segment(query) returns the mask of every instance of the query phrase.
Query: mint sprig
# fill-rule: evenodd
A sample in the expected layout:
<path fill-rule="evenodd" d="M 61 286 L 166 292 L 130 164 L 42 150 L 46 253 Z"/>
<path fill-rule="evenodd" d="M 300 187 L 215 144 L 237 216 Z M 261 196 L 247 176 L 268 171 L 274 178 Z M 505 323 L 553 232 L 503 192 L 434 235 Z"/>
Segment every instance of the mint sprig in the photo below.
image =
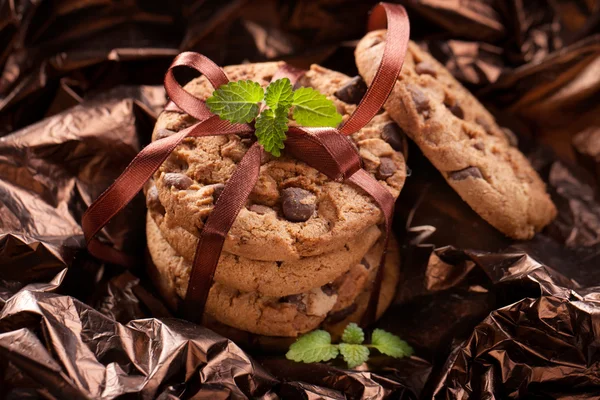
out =
<path fill-rule="evenodd" d="M 213 92 L 213 95 L 206 100 L 206 103 L 212 113 L 219 115 L 221 119 L 227 120 L 233 123 L 248 123 L 258 116 L 259 112 L 259 103 L 264 99 L 264 92 L 259 83 L 248 80 L 231 82 L 221 86 Z"/>
<path fill-rule="evenodd" d="M 262 144 L 265 150 L 277 157 L 280 157 L 280 152 L 284 147 L 284 143 L 288 126 L 287 124 L 288 120 L 287 116 L 288 112 L 287 108 L 283 106 L 280 106 L 274 110 L 270 109 L 264 110 L 257 119 L 255 125 L 255 132 L 258 142 Z"/>
<path fill-rule="evenodd" d="M 342 341 L 346 343 L 353 344 L 359 344 L 363 343 L 365 335 L 363 330 L 355 323 L 349 323 L 346 327 L 342 335 Z"/>
<path fill-rule="evenodd" d="M 331 337 L 328 332 L 321 330 L 316 330 L 300 337 L 296 342 L 291 345 L 289 350 L 285 356 L 289 359 L 298 362 L 304 362 L 308 363 L 313 362 L 327 361 L 338 356 L 338 346 L 331 344 Z"/>
<path fill-rule="evenodd" d="M 354 368 L 369 360 L 370 349 L 376 349 L 381 353 L 396 358 L 406 357 L 413 354 L 413 350 L 408 343 L 402 340 L 397 336 L 380 329 L 374 329 L 372 336 L 371 344 L 363 344 L 365 336 L 363 330 L 356 323 L 350 323 L 345 329 L 342 336 L 342 343 L 332 345 L 330 334 L 323 330 L 317 330 L 304 335 L 291 345 L 285 357 L 294 361 L 307 363 L 328 361 L 336 358 L 340 353 L 350 369 Z"/>
<path fill-rule="evenodd" d="M 276 109 L 281 106 L 285 106 L 288 110 L 292 103 L 294 96 L 293 88 L 289 79 L 284 77 L 283 79 L 279 79 L 273 82 L 266 88 L 265 101 L 268 107 L 272 109 Z"/>
<path fill-rule="evenodd" d="M 338 112 L 333 102 L 329 100 L 322 94 L 312 88 L 302 87 L 294 92 L 293 105 L 295 106 L 293 112 L 293 117 L 300 125 L 313 127 L 328 126 L 336 126 L 342 121 L 342 117 Z"/>
<path fill-rule="evenodd" d="M 219 88 L 205 101 L 211 112 L 217 115 L 222 119 L 235 123 L 249 123 L 256 119 L 255 125 L 257 140 L 267 151 L 275 156 L 279 157 L 284 146 L 289 122 L 288 114 L 292 111 L 293 119 L 302 126 L 313 127 L 335 127 L 342 121 L 342 116 L 338 113 L 334 103 L 325 96 L 312 88 L 303 87 L 294 91 L 289 78 L 283 78 L 270 83 L 265 92 L 259 83 L 248 80 L 227 83 Z"/>

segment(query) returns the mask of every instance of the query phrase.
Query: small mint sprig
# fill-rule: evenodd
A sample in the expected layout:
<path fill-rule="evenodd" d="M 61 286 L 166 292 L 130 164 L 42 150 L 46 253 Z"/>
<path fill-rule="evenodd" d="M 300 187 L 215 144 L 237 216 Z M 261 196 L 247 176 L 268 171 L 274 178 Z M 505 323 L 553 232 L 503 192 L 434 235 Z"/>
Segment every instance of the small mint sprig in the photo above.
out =
<path fill-rule="evenodd" d="M 350 368 L 355 368 L 368 360 L 371 349 L 376 349 L 381 353 L 396 358 L 400 358 L 412 355 L 414 351 L 407 342 L 403 341 L 399 337 L 381 329 L 375 329 L 372 334 L 371 344 L 363 344 L 365 336 L 363 331 L 356 323 L 349 323 L 345 329 L 341 338 L 342 343 L 336 345 L 331 343 L 331 336 L 327 331 L 317 330 L 304 335 L 291 345 L 289 350 L 286 354 L 286 358 L 293 361 L 307 363 L 328 361 L 336 358 L 340 353 Z"/>
<path fill-rule="evenodd" d="M 205 102 L 211 111 L 222 119 L 234 123 L 249 123 L 256 119 L 255 125 L 257 141 L 269 152 L 275 156 L 279 157 L 284 146 L 289 122 L 288 116 L 291 109 L 293 118 L 300 126 L 315 127 L 335 127 L 342 121 L 342 116 L 338 113 L 334 103 L 325 96 L 312 88 L 304 87 L 294 90 L 288 78 L 283 78 L 270 83 L 265 92 L 259 83 L 248 80 L 230 82 L 217 88 Z"/>

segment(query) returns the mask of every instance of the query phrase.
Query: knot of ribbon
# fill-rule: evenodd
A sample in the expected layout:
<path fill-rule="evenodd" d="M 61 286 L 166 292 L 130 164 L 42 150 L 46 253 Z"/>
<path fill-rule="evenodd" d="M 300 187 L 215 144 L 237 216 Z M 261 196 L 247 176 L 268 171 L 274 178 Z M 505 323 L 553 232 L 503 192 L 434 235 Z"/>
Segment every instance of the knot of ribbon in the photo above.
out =
<path fill-rule="evenodd" d="M 387 189 L 362 168 L 359 155 L 347 136 L 361 129 L 379 112 L 391 92 L 402 67 L 409 37 L 408 18 L 404 7 L 380 2 L 371 12 L 368 29 L 372 30 L 387 27 L 388 31 L 382 60 L 372 83 L 354 112 L 340 128 L 289 127 L 285 144 L 287 153 L 304 162 L 332 179 L 356 185 L 372 197 L 384 215 L 384 249 L 390 233 L 395 199 Z M 167 111 L 185 112 L 196 119 L 196 123 L 170 136 L 153 142 L 140 151 L 114 183 L 94 201 L 83 215 L 82 226 L 88 249 L 92 255 L 108 262 L 129 266 L 135 261 L 129 256 L 100 241 L 95 237 L 113 217 L 131 201 L 175 148 L 187 137 L 198 137 L 220 135 L 251 135 L 255 131 L 249 124 L 232 124 L 211 113 L 204 102 L 181 87 L 173 75 L 173 68 L 183 66 L 197 70 L 216 88 L 229 82 L 223 70 L 208 58 L 198 53 L 184 52 L 176 57 L 165 75 L 164 85 L 171 102 L 166 106 Z M 239 212 L 246 202 L 258 179 L 264 149 L 255 141 L 245 154 L 222 191 L 200 233 L 190 275 L 188 289 L 183 305 L 183 315 L 188 319 L 197 321 L 201 320 L 225 239 Z M 371 323 L 376 313 L 385 256 L 384 250 L 367 309 L 362 323 Z M 272 79 L 287 77 L 294 84 L 304 72 L 284 64 Z"/>

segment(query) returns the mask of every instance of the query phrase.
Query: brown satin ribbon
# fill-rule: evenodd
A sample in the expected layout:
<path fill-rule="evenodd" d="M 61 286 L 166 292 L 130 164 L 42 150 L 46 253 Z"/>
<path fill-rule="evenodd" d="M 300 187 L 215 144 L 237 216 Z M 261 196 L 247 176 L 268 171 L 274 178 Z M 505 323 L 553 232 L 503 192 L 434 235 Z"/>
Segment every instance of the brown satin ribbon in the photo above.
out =
<path fill-rule="evenodd" d="M 373 82 L 355 111 L 340 129 L 290 127 L 285 144 L 287 152 L 323 173 L 333 180 L 349 182 L 363 189 L 373 198 L 384 214 L 386 244 L 389 236 L 394 206 L 394 197 L 361 167 L 360 157 L 346 135 L 356 132 L 368 123 L 382 107 L 392 89 L 401 69 L 408 43 L 409 33 L 408 18 L 403 6 L 381 3 L 374 8 L 369 20 L 369 30 L 383 28 L 387 19 L 388 32 L 383 58 Z M 246 124 L 231 124 L 210 113 L 204 102 L 184 90 L 174 78 L 172 71 L 175 67 L 184 66 L 191 67 L 204 74 L 215 88 L 228 82 L 228 78 L 220 67 L 207 58 L 197 53 L 186 52 L 176 56 L 165 77 L 165 88 L 171 100 L 166 110 L 184 112 L 196 118 L 197 123 L 171 136 L 151 143 L 138 154 L 122 174 L 88 209 L 82 219 L 83 231 L 91 254 L 106 261 L 124 265 L 132 265 L 134 260 L 111 247 L 101 243 L 95 236 L 111 219 L 128 204 L 174 149 L 186 137 L 238 134 L 251 134 L 254 128 Z M 184 305 L 184 316 L 200 322 L 226 236 L 258 179 L 263 148 L 255 142 L 244 156 L 220 195 L 202 230 L 197 246 Z M 375 316 L 381 283 L 383 268 L 379 268 L 363 323 L 371 322 Z M 304 72 L 285 64 L 275 75 L 273 79 L 287 77 L 294 83 Z M 381 262 L 385 261 L 385 250 Z"/>

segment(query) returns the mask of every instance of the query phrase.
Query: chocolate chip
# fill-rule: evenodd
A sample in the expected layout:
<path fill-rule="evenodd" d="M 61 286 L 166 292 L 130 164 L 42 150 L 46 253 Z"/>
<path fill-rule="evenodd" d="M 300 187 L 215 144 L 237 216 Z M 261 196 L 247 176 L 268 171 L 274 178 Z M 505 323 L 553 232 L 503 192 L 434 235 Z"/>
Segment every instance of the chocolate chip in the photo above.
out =
<path fill-rule="evenodd" d="M 399 151 L 404 150 L 404 138 L 405 134 L 403 130 L 399 126 L 399 125 L 393 122 L 390 122 L 383 127 L 382 133 L 382 137 L 394 150 Z"/>
<path fill-rule="evenodd" d="M 285 303 L 295 304 L 299 311 L 306 311 L 306 304 L 302 301 L 304 296 L 301 294 L 297 294 L 295 295 L 291 295 L 280 298 L 280 302 Z"/>
<path fill-rule="evenodd" d="M 249 148 L 253 143 L 253 139 L 247 138 L 243 138 L 245 139 L 241 139 L 240 141 L 244 146 Z"/>
<path fill-rule="evenodd" d="M 165 173 L 163 177 L 163 182 L 168 186 L 172 186 L 180 190 L 184 190 L 193 184 L 193 180 L 184 174 L 180 173 Z"/>
<path fill-rule="evenodd" d="M 457 100 L 455 103 L 455 104 L 447 108 L 457 117 L 461 119 L 464 119 L 464 112 L 462 108 L 459 104 Z"/>
<path fill-rule="evenodd" d="M 260 215 L 264 215 L 275 211 L 271 208 L 267 206 L 256 204 L 251 205 L 247 208 L 251 211 L 256 213 Z"/>
<path fill-rule="evenodd" d="M 516 147 L 518 146 L 518 139 L 516 135 L 513 131 L 509 129 L 504 127 L 502 130 L 506 137 L 508 141 L 511 146 Z"/>
<path fill-rule="evenodd" d="M 486 132 L 486 133 L 491 134 L 491 127 L 487 120 L 481 117 L 476 117 L 475 122 L 481 126 L 483 127 Z"/>
<path fill-rule="evenodd" d="M 415 70 L 419 75 L 426 74 L 430 75 L 434 77 L 437 77 L 437 72 L 433 64 L 432 64 L 428 62 L 424 61 L 419 63 L 415 66 Z"/>
<path fill-rule="evenodd" d="M 216 203 L 219 198 L 225 187 L 225 185 L 221 183 L 219 183 L 212 185 L 213 187 L 213 202 Z"/>
<path fill-rule="evenodd" d="M 367 258 L 363 258 L 360 263 L 361 264 L 365 267 L 365 269 L 369 270 L 370 268 L 370 263 L 365 259 Z"/>
<path fill-rule="evenodd" d="M 282 207 L 283 213 L 286 219 L 293 222 L 303 222 L 308 220 L 313 214 L 315 210 L 315 196 L 309 191 L 300 188 L 292 187 L 283 190 L 282 199 Z"/>
<path fill-rule="evenodd" d="M 160 202 L 158 190 L 156 186 L 152 186 L 147 192 L 146 197 L 146 204 L 148 209 L 156 211 L 164 215 L 165 211 L 163 206 Z"/>
<path fill-rule="evenodd" d="M 485 146 L 483 142 L 477 142 L 473 144 L 473 148 L 474 147 L 479 150 L 482 151 L 485 149 Z"/>
<path fill-rule="evenodd" d="M 356 303 L 353 304 L 341 310 L 335 312 L 329 313 L 327 319 L 329 323 L 335 323 L 343 321 L 345 319 L 356 311 L 357 307 L 358 307 Z"/>
<path fill-rule="evenodd" d="M 483 179 L 483 177 L 479 168 L 475 167 L 467 167 L 467 168 L 449 173 L 449 178 L 458 181 L 466 179 L 470 177 L 479 179 Z"/>
<path fill-rule="evenodd" d="M 429 117 L 429 112 L 431 109 L 429 100 L 425 93 L 417 86 L 412 84 L 408 84 L 407 87 L 410 92 L 411 92 L 411 96 L 415 105 L 417 112 L 424 115 L 425 117 Z"/>
<path fill-rule="evenodd" d="M 381 43 L 383 39 L 379 37 L 374 37 L 376 38 L 372 38 L 372 43 L 367 47 L 369 48 L 374 47 L 376 45 Z"/>
<path fill-rule="evenodd" d="M 337 291 L 335 287 L 334 287 L 330 284 L 326 284 L 321 287 L 321 290 L 328 296 L 332 296 L 338 293 L 337 292 Z"/>
<path fill-rule="evenodd" d="M 397 168 L 394 162 L 391 158 L 385 157 L 380 159 L 380 164 L 377 172 L 377 176 L 379 180 L 384 180 L 394 175 L 397 170 Z"/>
<path fill-rule="evenodd" d="M 167 129 L 161 128 L 162 129 L 158 129 L 155 136 L 157 141 L 158 140 L 171 136 L 176 132 Z"/>
<path fill-rule="evenodd" d="M 363 79 L 359 75 L 350 80 L 344 85 L 335 92 L 334 94 L 337 98 L 346 103 L 351 104 L 358 104 L 366 92 L 367 90 L 367 86 Z"/>

